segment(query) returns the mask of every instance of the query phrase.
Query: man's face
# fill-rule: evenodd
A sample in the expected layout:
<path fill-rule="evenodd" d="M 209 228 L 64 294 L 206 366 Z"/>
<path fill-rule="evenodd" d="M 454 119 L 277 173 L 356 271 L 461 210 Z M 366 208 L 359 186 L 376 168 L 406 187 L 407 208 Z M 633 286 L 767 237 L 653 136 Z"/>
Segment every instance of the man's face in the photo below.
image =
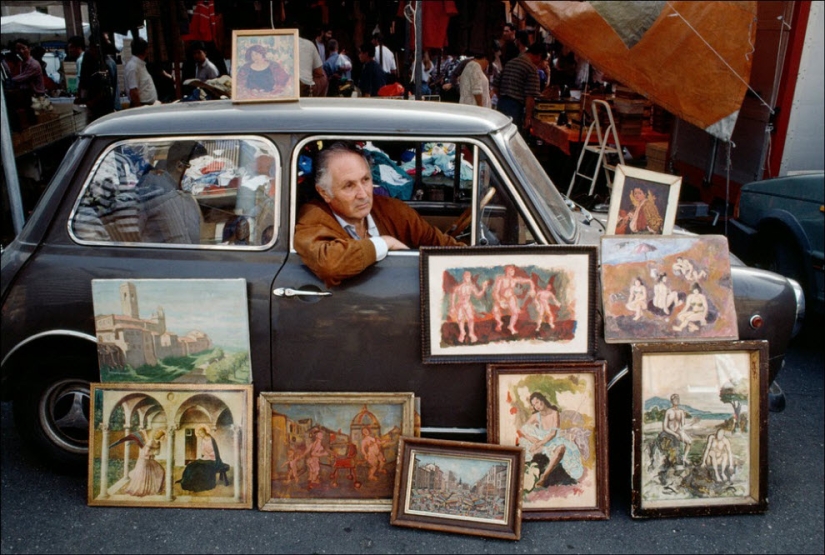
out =
<path fill-rule="evenodd" d="M 502 39 L 507 42 L 514 41 L 515 39 L 515 31 L 511 28 L 507 26 L 506 25 L 503 29 L 502 34 Z"/>
<path fill-rule="evenodd" d="M 29 47 L 22 43 L 16 43 L 15 49 L 20 58 L 25 61 L 30 57 L 30 51 Z"/>
<path fill-rule="evenodd" d="M 206 59 L 206 55 L 204 51 L 202 50 L 195 50 L 193 53 L 193 57 L 196 62 L 199 63 L 203 63 Z"/>
<path fill-rule="evenodd" d="M 354 153 L 339 153 L 329 161 L 329 173 L 331 184 L 331 195 L 319 187 L 318 191 L 333 211 L 350 224 L 358 224 L 370 213 L 373 202 L 373 182 L 370 169 L 362 157 Z"/>

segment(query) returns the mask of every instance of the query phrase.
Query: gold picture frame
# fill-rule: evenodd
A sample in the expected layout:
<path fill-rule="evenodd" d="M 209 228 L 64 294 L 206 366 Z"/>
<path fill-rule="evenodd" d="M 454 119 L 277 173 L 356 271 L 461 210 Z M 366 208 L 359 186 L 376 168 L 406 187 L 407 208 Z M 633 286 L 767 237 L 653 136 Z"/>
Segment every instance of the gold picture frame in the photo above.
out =
<path fill-rule="evenodd" d="M 280 29 L 274 30 L 265 29 L 261 30 L 232 30 L 232 102 L 293 101 L 299 99 L 300 89 L 299 41 L 297 29 Z"/>
<path fill-rule="evenodd" d="M 519 540 L 521 533 L 521 493 L 524 459 L 523 448 L 457 441 L 404 437 L 399 442 L 399 468 L 396 475 L 390 524 L 398 526 L 511 540 Z"/>
<path fill-rule="evenodd" d="M 247 509 L 252 508 L 253 439 L 252 434 L 253 386 L 224 384 L 167 384 L 92 383 L 91 388 L 91 424 L 89 433 L 88 504 L 92 506 Z"/>
<path fill-rule="evenodd" d="M 673 231 L 677 213 L 682 177 L 619 164 L 616 168 L 610 199 L 606 235 L 670 235 Z"/>
<path fill-rule="evenodd" d="M 267 511 L 390 512 L 397 460 L 398 440 L 402 435 L 414 435 L 414 393 L 338 393 L 264 392 L 258 396 L 258 508 Z"/>
<path fill-rule="evenodd" d="M 632 501 L 631 516 L 635 518 L 760 513 L 767 509 L 768 454 L 768 341 L 761 340 L 706 343 L 633 344 L 633 436 Z"/>
<path fill-rule="evenodd" d="M 523 520 L 607 520 L 610 514 L 606 380 L 606 361 L 587 362 L 562 362 L 546 364 L 492 364 L 487 366 L 488 411 L 487 424 L 487 440 L 502 445 L 520 446 L 526 451 L 522 495 Z"/>

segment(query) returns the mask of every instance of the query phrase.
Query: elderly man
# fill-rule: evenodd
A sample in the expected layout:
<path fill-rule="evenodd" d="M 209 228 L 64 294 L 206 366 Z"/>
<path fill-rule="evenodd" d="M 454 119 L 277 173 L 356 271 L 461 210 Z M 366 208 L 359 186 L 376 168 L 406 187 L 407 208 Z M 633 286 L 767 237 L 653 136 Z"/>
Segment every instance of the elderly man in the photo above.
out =
<path fill-rule="evenodd" d="M 303 261 L 328 287 L 340 284 L 343 280 L 357 275 L 369 267 L 385 258 L 389 250 L 403 250 L 425 246 L 458 246 L 463 245 L 429 224 L 414 210 L 402 201 L 382 196 L 373 196 L 373 183 L 370 164 L 362 151 L 347 143 L 337 142 L 321 151 L 316 159 L 316 189 L 323 200 L 312 201 L 301 207 L 295 232 L 295 248 Z"/>

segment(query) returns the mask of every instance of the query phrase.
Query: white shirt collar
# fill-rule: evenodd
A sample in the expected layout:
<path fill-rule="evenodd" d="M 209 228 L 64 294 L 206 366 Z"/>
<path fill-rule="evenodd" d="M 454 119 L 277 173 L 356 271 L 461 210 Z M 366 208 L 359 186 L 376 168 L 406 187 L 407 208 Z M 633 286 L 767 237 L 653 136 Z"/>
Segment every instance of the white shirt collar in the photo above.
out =
<path fill-rule="evenodd" d="M 355 226 L 342 219 L 337 213 L 333 212 L 333 215 L 345 231 L 352 237 L 356 239 L 363 239 L 356 233 Z M 367 232 L 370 237 L 379 237 L 380 234 L 374 221 L 370 213 L 367 216 Z"/>

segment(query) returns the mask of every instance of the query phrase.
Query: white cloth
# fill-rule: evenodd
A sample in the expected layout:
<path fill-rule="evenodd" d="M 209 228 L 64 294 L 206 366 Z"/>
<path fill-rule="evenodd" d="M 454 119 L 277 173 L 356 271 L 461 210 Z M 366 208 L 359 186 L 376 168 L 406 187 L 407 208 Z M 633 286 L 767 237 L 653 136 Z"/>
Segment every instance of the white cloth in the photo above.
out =
<path fill-rule="evenodd" d="M 323 62 L 314 42 L 304 38 L 299 37 L 299 49 L 300 79 L 301 83 L 312 86 L 314 84 L 313 77 L 313 70 L 323 66 Z"/>
<path fill-rule="evenodd" d="M 205 81 L 219 77 L 219 73 L 217 67 L 210 60 L 206 59 L 202 64 L 196 64 L 196 78 L 201 81 Z"/>
<path fill-rule="evenodd" d="M 384 72 L 389 73 L 396 70 L 397 68 L 394 55 L 390 49 L 384 45 L 376 46 L 375 53 L 375 60 L 381 67 Z"/>
<path fill-rule="evenodd" d="M 491 103 L 489 81 L 479 63 L 475 61 L 471 61 L 464 68 L 459 79 L 460 103 L 462 104 L 477 105 L 474 95 L 482 95 L 482 107 L 491 108 Z"/>
<path fill-rule="evenodd" d="M 145 61 L 136 56 L 132 56 L 124 69 L 124 82 L 127 93 L 133 89 L 138 89 L 140 101 L 144 104 L 150 104 L 156 102 L 158 98 L 157 92 L 153 81 L 146 67 Z"/>

